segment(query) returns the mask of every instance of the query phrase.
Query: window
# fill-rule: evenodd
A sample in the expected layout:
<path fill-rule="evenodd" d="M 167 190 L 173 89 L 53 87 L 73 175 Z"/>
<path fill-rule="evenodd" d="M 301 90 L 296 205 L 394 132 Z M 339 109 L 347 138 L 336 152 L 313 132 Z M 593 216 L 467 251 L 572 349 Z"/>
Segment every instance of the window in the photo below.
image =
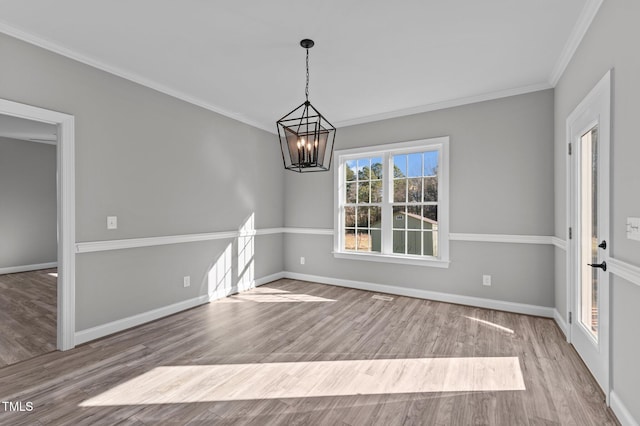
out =
<path fill-rule="evenodd" d="M 337 165 L 335 169 L 336 195 L 336 210 L 334 244 L 335 257 L 447 267 L 448 261 L 448 137 L 431 139 L 365 148 L 336 151 Z"/>

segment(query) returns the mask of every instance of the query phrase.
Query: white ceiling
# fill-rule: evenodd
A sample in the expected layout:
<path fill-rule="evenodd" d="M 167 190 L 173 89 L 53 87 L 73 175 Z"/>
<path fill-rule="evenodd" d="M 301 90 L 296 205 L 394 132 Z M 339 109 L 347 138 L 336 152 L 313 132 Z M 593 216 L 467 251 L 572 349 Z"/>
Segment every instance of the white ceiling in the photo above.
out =
<path fill-rule="evenodd" d="M 602 0 L 369 0 L 273 0 L 269 1 L 199 0 L 0 0 L 0 31 L 47 48 L 248 123 L 275 132 L 275 121 L 304 101 L 304 50 L 298 45 L 302 38 L 312 38 L 317 44 L 310 51 L 311 78 L 310 100 L 334 125 L 339 126 L 552 87 L 581 38 Z"/>
<path fill-rule="evenodd" d="M 0 114 L 0 137 L 4 137 L 52 144 L 56 144 L 57 138 L 57 126 L 51 124 Z"/>

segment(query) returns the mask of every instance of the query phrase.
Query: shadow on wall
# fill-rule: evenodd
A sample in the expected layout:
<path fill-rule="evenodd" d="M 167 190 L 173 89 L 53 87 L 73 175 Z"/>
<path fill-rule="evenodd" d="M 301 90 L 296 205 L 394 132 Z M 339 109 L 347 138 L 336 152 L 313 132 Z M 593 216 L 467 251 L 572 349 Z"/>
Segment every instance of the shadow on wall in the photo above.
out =
<path fill-rule="evenodd" d="M 248 290 L 255 287 L 254 263 L 255 261 L 255 213 L 252 213 L 239 228 L 239 236 L 229 243 L 217 259 L 209 266 L 208 271 L 204 279 L 203 287 L 206 285 L 208 297 L 210 301 L 222 298 L 232 294 Z M 234 252 L 238 253 L 236 257 L 232 256 Z M 235 270 L 237 274 L 232 273 Z"/>

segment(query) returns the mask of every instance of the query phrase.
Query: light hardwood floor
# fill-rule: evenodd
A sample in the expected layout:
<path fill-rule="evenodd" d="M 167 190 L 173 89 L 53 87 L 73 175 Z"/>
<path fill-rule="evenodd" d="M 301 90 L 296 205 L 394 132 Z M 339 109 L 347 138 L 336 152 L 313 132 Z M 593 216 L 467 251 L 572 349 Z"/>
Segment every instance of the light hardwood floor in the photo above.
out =
<path fill-rule="evenodd" d="M 0 275 L 0 367 L 28 359 L 52 351 L 56 349 L 57 299 L 57 278 L 50 274 L 56 274 L 56 268 L 37 271 Z"/>
<path fill-rule="evenodd" d="M 232 424 L 339 425 L 618 425 L 593 378 L 552 320 L 404 297 L 386 301 L 373 298 L 370 292 L 290 280 L 280 280 L 251 291 L 202 306 L 65 352 L 56 352 L 0 369 L 0 401 L 33 402 L 32 412 L 3 412 L 0 406 L 0 425 L 102 425 L 125 424 L 228 425 Z"/>

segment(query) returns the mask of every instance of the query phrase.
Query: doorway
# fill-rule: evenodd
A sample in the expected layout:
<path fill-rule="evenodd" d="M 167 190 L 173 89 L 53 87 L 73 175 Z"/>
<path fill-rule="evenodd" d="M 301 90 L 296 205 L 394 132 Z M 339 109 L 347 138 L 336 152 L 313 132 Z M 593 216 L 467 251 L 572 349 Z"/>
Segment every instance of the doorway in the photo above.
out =
<path fill-rule="evenodd" d="M 7 100 L 0 99 L 0 115 L 35 121 L 54 125 L 57 129 L 56 162 L 57 177 L 56 181 L 57 193 L 57 214 L 58 220 L 57 233 L 57 306 L 56 347 L 60 350 L 67 350 L 73 348 L 75 344 L 74 336 L 75 332 L 75 176 L 74 155 L 75 149 L 74 126 L 74 116 Z"/>
<path fill-rule="evenodd" d="M 611 76 L 609 71 L 567 119 L 568 155 L 568 219 L 569 226 L 568 255 L 568 285 L 569 339 L 603 390 L 608 404 L 610 387 L 609 368 L 609 307 L 609 278 L 607 263 L 611 247 L 609 235 L 610 175 L 609 161 L 610 149 L 610 114 Z"/>
<path fill-rule="evenodd" d="M 16 363 L 52 351 L 56 349 L 57 279 L 57 219 L 56 154 L 56 126 L 48 124 L 0 114 L 0 241 L 0 353 L 0 367 Z"/>

